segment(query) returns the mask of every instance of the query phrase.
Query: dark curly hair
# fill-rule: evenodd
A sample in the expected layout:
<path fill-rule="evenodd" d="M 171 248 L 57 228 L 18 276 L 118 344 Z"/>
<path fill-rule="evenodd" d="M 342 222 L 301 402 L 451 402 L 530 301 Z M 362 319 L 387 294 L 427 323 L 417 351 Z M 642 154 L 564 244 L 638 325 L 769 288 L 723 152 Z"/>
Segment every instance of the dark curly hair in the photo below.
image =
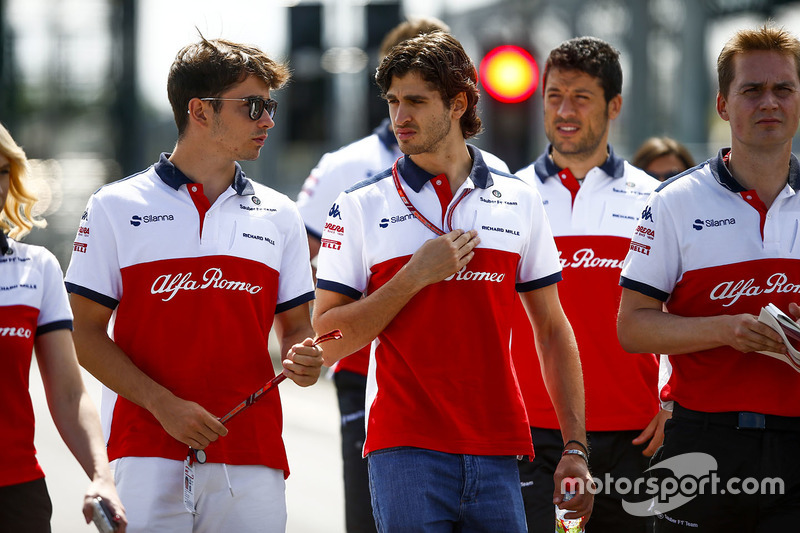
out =
<path fill-rule="evenodd" d="M 622 71 L 619 59 L 619 52 L 606 42 L 594 37 L 585 36 L 571 39 L 564 42 L 550 52 L 545 64 L 543 79 L 543 86 L 546 87 L 547 76 L 551 68 L 555 68 L 563 70 L 577 70 L 599 79 L 604 92 L 604 96 L 607 103 L 622 92 Z"/>
<path fill-rule="evenodd" d="M 462 134 L 465 140 L 481 132 L 481 121 L 477 114 L 477 104 L 479 97 L 477 85 L 477 72 L 473 63 L 459 42 L 449 34 L 441 32 L 433 32 L 407 40 L 394 47 L 382 61 L 376 72 L 375 80 L 384 98 L 391 85 L 393 77 L 402 77 L 412 71 L 418 73 L 423 79 L 436 87 L 446 105 L 450 105 L 455 97 L 462 92 L 467 95 L 467 108 L 460 120 Z"/>

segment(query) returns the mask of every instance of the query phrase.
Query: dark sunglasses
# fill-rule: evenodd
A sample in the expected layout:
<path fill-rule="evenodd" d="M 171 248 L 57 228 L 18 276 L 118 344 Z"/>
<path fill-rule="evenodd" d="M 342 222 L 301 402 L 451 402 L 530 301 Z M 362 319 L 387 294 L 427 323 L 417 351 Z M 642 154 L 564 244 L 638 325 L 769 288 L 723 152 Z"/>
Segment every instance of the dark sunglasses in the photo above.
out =
<path fill-rule="evenodd" d="M 249 116 L 251 120 L 258 120 L 262 115 L 265 110 L 272 120 L 273 119 L 277 109 L 278 103 L 277 101 L 253 96 L 254 97 L 240 98 L 224 98 L 210 97 L 200 98 L 201 101 L 238 101 L 247 102 L 249 105 Z"/>

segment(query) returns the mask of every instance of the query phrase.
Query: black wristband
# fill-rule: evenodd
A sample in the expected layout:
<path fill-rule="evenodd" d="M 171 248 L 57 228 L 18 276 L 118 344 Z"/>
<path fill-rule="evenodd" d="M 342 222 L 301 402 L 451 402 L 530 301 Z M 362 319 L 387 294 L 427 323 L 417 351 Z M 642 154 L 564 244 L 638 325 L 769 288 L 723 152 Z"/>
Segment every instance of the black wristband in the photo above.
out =
<path fill-rule="evenodd" d="M 587 446 L 583 443 L 577 440 L 568 440 L 564 445 L 564 450 L 570 444 L 576 444 L 581 447 L 587 456 L 589 455 L 589 450 Z"/>

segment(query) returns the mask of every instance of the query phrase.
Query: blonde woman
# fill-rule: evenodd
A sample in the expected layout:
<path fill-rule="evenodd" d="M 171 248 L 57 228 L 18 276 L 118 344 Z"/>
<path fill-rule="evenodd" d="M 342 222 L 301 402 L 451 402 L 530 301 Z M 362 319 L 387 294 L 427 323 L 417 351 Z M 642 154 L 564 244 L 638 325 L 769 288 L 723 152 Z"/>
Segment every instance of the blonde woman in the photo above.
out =
<path fill-rule="evenodd" d="M 32 219 L 32 208 L 36 198 L 25 187 L 28 166 L 25 154 L 4 127 L 0 125 L 0 265 L 0 378 L 0 403 L 3 407 L 0 417 L 0 433 L 3 437 L 3 451 L 0 455 L 0 525 L 7 531 L 49 532 L 52 507 L 41 467 L 38 463 L 34 446 L 34 414 L 28 390 L 28 378 L 34 348 L 51 414 L 64 441 L 92 481 L 84 497 L 83 513 L 87 523 L 93 519 L 93 499 L 100 497 L 106 502 L 117 531 L 124 532 L 127 521 L 109 467 L 97 412 L 83 386 L 71 335 L 72 317 L 62 279 L 62 272 L 55 257 L 44 248 L 21 243 L 15 240 L 27 234 L 34 225 L 43 226 L 45 222 Z"/>

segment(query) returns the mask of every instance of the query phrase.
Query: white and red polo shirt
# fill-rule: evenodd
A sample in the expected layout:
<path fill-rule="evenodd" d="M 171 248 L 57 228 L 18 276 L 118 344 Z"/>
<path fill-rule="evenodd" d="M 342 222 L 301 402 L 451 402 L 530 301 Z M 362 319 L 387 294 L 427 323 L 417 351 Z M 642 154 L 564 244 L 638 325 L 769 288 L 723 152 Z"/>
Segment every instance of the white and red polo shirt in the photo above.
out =
<path fill-rule="evenodd" d="M 339 194 L 359 182 L 369 178 L 391 167 L 398 158 L 403 156 L 391 128 L 390 120 L 386 118 L 371 134 L 336 151 L 324 155 L 305 181 L 297 199 L 297 206 L 304 221 L 308 234 L 316 238 L 321 239 L 327 216 L 334 202 Z M 335 366 L 335 371 L 346 370 L 366 376 L 369 362 L 369 347 L 365 347 L 338 362 Z M 482 151 L 484 159 L 490 167 L 508 173 L 508 166 L 496 156 Z"/>
<path fill-rule="evenodd" d="M 622 266 L 639 217 L 647 199 L 660 182 L 615 155 L 609 145 L 609 157 L 602 166 L 591 168 L 580 185 L 568 169 L 558 168 L 549 156 L 551 149 L 549 145 L 544 153 L 533 163 L 516 174 L 536 187 L 541 195 L 559 252 L 564 282 L 558 285 L 560 300 L 576 336 L 582 363 L 586 400 L 586 426 L 588 431 L 611 431 L 644 429 L 657 411 L 658 358 L 652 354 L 629 354 L 620 347 L 616 332 L 616 320 L 621 290 L 618 284 Z M 531 426 L 552 429 L 560 428 L 542 377 L 530 322 L 519 301 L 514 316 L 512 353 Z"/>
<path fill-rule="evenodd" d="M 620 285 L 664 302 L 669 313 L 689 317 L 728 315 L 747 313 L 757 316 L 763 306 L 771 302 L 788 313 L 789 302 L 800 302 L 800 167 L 795 156 L 791 158 L 788 182 L 768 209 L 753 190 L 746 190 L 732 177 L 723 160 L 729 151 L 723 148 L 717 156 L 692 170 L 662 184 L 651 197 L 642 214 L 623 269 Z M 684 407 L 705 412 L 746 411 L 795 417 L 800 416 L 800 375 L 778 360 L 756 353 L 742 353 L 728 346 L 698 352 L 668 356 L 673 372 L 661 395 L 663 400 L 674 400 Z"/>
<path fill-rule="evenodd" d="M 210 206 L 201 185 L 191 181 L 162 154 L 158 163 L 143 172 L 99 189 L 91 198 L 80 225 L 66 279 L 68 290 L 114 309 L 113 340 L 141 370 L 182 399 L 196 402 L 218 417 L 222 416 L 275 376 L 268 350 L 268 336 L 275 315 L 314 298 L 305 230 L 293 202 L 278 192 L 247 179 L 237 164 L 233 184 Z M 279 395 L 273 392 L 228 424 L 229 434 L 206 448 L 208 461 L 232 464 L 262 464 L 289 472 L 282 440 L 282 417 Z M 187 447 L 167 434 L 150 412 L 119 396 L 113 407 L 108 444 L 109 459 L 125 456 L 150 456 L 181 460 L 187 455 Z"/>
<path fill-rule="evenodd" d="M 61 269 L 55 257 L 45 248 L 21 243 L 8 238 L 0 231 L 0 375 L 4 383 L 0 390 L 0 403 L 4 412 L 0 418 L 0 433 L 3 443 L 3 450 L 0 454 L 0 486 L 14 485 L 42 478 L 44 474 L 37 460 L 34 444 L 35 423 L 33 408 L 29 393 L 29 376 L 35 337 L 59 329 L 72 329 L 72 315 L 64 288 Z"/>
<path fill-rule="evenodd" d="M 514 176 L 488 169 L 479 151 L 470 146 L 473 163 L 471 174 L 453 196 L 446 177 L 429 175 L 406 156 L 397 162 L 398 183 L 416 210 L 432 224 L 444 231 L 477 229 L 481 241 L 472 260 L 459 272 L 417 293 L 373 343 L 367 387 L 367 434 L 364 453 L 397 446 L 410 446 L 446 452 L 485 455 L 531 455 L 532 449 L 526 414 L 509 356 L 510 317 L 517 291 L 531 291 L 557 282 L 561 277 L 557 253 L 537 191 Z M 437 235 L 413 215 L 402 201 L 391 169 L 340 194 L 330 211 L 322 239 L 318 270 L 318 287 L 357 299 L 380 288 L 402 268 L 423 243 Z"/>

